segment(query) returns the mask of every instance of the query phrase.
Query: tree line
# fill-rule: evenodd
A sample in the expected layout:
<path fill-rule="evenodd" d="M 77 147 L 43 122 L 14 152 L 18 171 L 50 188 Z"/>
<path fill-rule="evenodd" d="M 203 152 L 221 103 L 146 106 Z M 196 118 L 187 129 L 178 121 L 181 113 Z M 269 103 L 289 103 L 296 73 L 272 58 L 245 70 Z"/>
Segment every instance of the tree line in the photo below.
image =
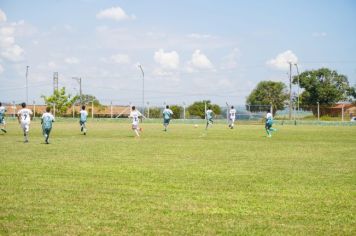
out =
<path fill-rule="evenodd" d="M 322 68 L 315 70 L 309 70 L 304 72 L 299 75 L 293 76 L 292 83 L 299 86 L 301 90 L 301 94 L 292 94 L 292 102 L 295 107 L 299 97 L 299 105 L 302 107 L 315 107 L 318 102 L 320 106 L 330 107 L 339 102 L 356 102 L 356 87 L 351 85 L 348 80 L 347 76 L 337 73 L 337 71 L 326 68 Z M 246 103 L 250 105 L 268 105 L 272 106 L 274 113 L 278 110 L 283 110 L 290 100 L 286 84 L 282 82 L 268 81 L 261 81 L 247 98 Z"/>
<path fill-rule="evenodd" d="M 314 106 L 318 103 L 322 106 L 331 106 L 341 101 L 348 101 L 355 102 L 356 96 L 356 90 L 355 86 L 351 86 L 346 76 L 338 73 L 334 70 L 326 68 L 306 71 L 297 76 L 293 77 L 292 83 L 299 86 L 301 90 L 301 94 L 293 94 L 292 101 L 295 107 L 299 97 L 299 104 L 301 107 L 306 106 Z M 274 114 L 278 110 L 283 110 L 289 103 L 289 92 L 286 85 L 282 82 L 268 81 L 260 81 L 257 85 L 250 93 L 246 100 L 246 104 L 251 112 L 252 111 L 261 109 L 261 106 L 272 106 Z M 55 91 L 51 96 L 42 96 L 46 105 L 56 110 L 56 114 L 65 114 L 69 107 L 76 105 L 89 105 L 93 104 L 96 108 L 103 106 L 95 96 L 86 94 L 74 96 L 66 93 L 65 87 Z M 217 116 L 221 114 L 221 107 L 216 104 L 212 104 L 210 100 L 204 100 L 202 101 L 196 101 L 187 107 L 186 112 L 186 117 L 196 117 L 205 118 L 205 106 L 209 106 Z M 162 109 L 158 107 L 151 107 L 149 110 L 149 116 L 152 118 L 161 118 Z M 170 107 L 174 113 L 173 118 L 180 118 L 184 108 L 182 106 L 173 104 Z M 144 115 L 148 116 L 148 110 L 147 108 Z"/>

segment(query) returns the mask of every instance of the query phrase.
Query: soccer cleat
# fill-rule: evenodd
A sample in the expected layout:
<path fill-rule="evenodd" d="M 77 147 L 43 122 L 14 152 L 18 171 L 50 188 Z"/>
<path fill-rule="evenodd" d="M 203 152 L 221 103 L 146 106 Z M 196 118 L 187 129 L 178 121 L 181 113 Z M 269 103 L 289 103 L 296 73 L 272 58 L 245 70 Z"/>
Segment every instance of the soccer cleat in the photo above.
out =
<path fill-rule="evenodd" d="M 5 129 L 1 128 L 1 129 L 4 133 L 8 133 L 7 132 Z"/>

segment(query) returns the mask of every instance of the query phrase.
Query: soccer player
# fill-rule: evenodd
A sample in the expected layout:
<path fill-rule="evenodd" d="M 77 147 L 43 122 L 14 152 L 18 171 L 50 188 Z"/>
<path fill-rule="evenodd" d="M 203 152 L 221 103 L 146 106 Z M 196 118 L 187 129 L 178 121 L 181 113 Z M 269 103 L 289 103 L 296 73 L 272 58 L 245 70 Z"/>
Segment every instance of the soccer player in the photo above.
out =
<path fill-rule="evenodd" d="M 136 110 L 135 106 L 132 106 L 131 112 L 129 116 L 129 118 L 132 118 L 132 130 L 135 132 L 136 136 L 136 137 L 140 137 L 139 131 L 143 131 L 141 130 L 143 129 L 139 128 L 139 118 L 143 116 L 142 115 L 138 110 Z"/>
<path fill-rule="evenodd" d="M 19 110 L 18 114 L 18 121 L 21 125 L 22 130 L 23 128 L 24 136 L 25 141 L 23 142 L 28 143 L 28 139 L 30 126 L 31 118 L 33 113 L 32 112 L 30 109 L 26 108 L 26 103 L 23 103 L 21 104 L 22 108 L 23 109 Z"/>
<path fill-rule="evenodd" d="M 206 110 L 206 117 L 207 121 L 206 126 L 206 130 L 207 130 L 209 125 L 212 124 L 213 124 L 213 114 L 214 114 L 212 110 L 211 109 L 211 105 L 210 107 L 209 105 L 208 110 Z"/>
<path fill-rule="evenodd" d="M 236 116 L 236 109 L 235 111 L 234 106 L 231 106 L 231 109 L 229 111 L 229 128 L 233 129 L 234 128 L 234 124 Z"/>
<path fill-rule="evenodd" d="M 0 101 L 0 125 L 2 126 L 1 130 L 5 133 L 7 133 L 6 128 L 5 116 L 5 112 L 7 111 L 5 107 L 1 105 L 3 104 Z"/>
<path fill-rule="evenodd" d="M 86 108 L 84 104 L 82 107 L 82 110 L 80 112 L 80 121 L 79 121 L 81 129 L 81 132 L 85 132 L 82 134 L 86 135 L 87 130 L 86 125 L 88 113 L 87 112 L 85 109 Z"/>
<path fill-rule="evenodd" d="M 42 116 L 41 121 L 43 134 L 45 138 L 45 143 L 48 144 L 49 144 L 49 141 L 48 141 L 50 133 L 52 128 L 52 124 L 55 120 L 54 116 L 50 113 L 50 107 L 48 107 L 47 106 L 46 111 Z"/>
<path fill-rule="evenodd" d="M 165 109 L 163 111 L 163 119 L 164 131 L 167 131 L 167 128 L 170 122 L 171 118 L 173 114 L 173 111 L 169 108 L 168 104 Z"/>
<path fill-rule="evenodd" d="M 267 135 L 267 137 L 270 137 L 268 138 L 272 137 L 271 133 L 273 132 L 271 131 L 277 131 L 276 129 L 272 128 L 273 122 L 273 117 L 270 111 L 268 110 L 267 109 L 266 120 L 265 127 Z"/>

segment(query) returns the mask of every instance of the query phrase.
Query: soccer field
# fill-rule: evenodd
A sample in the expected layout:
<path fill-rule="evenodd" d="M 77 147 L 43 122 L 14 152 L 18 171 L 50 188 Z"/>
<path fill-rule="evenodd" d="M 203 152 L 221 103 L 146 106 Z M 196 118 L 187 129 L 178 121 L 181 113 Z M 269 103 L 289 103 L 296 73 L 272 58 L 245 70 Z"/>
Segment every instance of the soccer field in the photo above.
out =
<path fill-rule="evenodd" d="M 279 130 L 267 139 L 263 125 L 243 125 L 231 130 L 225 125 L 215 125 L 205 133 L 203 124 L 195 128 L 190 124 L 170 124 L 168 132 L 163 132 L 162 124 L 142 123 L 143 131 L 141 138 L 135 138 L 129 123 L 110 121 L 88 121 L 88 135 L 80 135 L 78 120 L 55 122 L 49 145 L 44 144 L 38 120 L 32 123 L 30 133 L 30 143 L 24 144 L 19 124 L 9 121 L 7 135 L 0 134 L 0 234 L 66 235 L 117 234 L 167 234 L 182 235 L 203 234 L 207 235 L 224 234 L 289 234 L 308 235 L 312 234 L 327 235 L 335 234 L 356 235 L 355 211 L 356 153 L 356 127 L 288 126 L 275 126 Z"/>

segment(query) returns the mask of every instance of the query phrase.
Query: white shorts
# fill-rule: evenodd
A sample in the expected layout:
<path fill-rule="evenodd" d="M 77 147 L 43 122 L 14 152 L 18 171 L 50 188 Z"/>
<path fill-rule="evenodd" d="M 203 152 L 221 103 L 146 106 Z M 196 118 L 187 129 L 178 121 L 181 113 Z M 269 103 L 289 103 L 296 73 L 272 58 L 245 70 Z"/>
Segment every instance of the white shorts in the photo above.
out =
<path fill-rule="evenodd" d="M 29 132 L 30 124 L 30 122 L 21 122 L 21 126 L 24 131 L 25 132 Z"/>

